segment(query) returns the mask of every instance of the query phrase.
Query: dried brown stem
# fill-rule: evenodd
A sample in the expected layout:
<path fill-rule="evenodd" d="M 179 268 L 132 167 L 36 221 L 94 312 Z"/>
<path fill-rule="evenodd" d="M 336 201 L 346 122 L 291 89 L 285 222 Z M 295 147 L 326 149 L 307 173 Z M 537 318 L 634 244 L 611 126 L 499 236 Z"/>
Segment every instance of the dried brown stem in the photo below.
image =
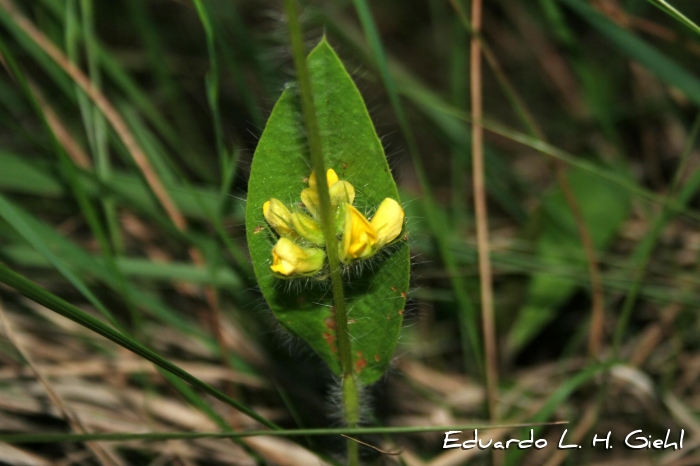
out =
<path fill-rule="evenodd" d="M 480 123 L 483 116 L 481 62 L 481 48 L 478 36 L 481 29 L 482 7 L 482 0 L 473 0 L 472 9 L 471 71 L 471 110 L 475 122 L 472 128 L 472 147 L 473 183 L 479 265 L 482 320 L 482 328 L 484 336 L 485 364 L 486 383 L 488 404 L 491 422 L 496 422 L 498 418 L 498 367 L 497 346 L 494 317 L 493 294 L 488 225 L 488 217 L 484 171 L 483 129 Z"/>
<path fill-rule="evenodd" d="M 558 183 L 574 219 L 586 258 L 590 278 L 592 302 L 591 311 L 591 323 L 589 337 L 589 355 L 597 358 L 602 344 L 604 324 L 604 293 L 601 274 L 594 245 L 580 207 L 566 175 L 566 166 L 561 162 L 553 160 L 552 164 Z M 543 141 L 546 141 L 545 135 L 528 110 L 524 102 L 502 69 L 495 55 L 479 35 L 472 32 L 472 36 L 482 41 L 481 45 L 486 59 L 504 89 L 516 103 L 522 117 L 532 135 Z M 517 24 L 524 28 L 527 22 L 525 16 L 520 15 L 515 18 Z M 459 15 L 464 14 L 456 2 L 450 1 Z M 527 28 L 527 37 L 533 37 L 535 33 L 530 34 L 532 28 Z"/>
<path fill-rule="evenodd" d="M 53 132 L 56 139 L 76 165 L 84 169 L 92 169 L 92 163 L 89 157 L 63 124 L 51 105 L 47 101 L 42 93 L 32 80 L 28 80 L 28 84 L 38 103 L 43 113 L 50 130 Z"/>

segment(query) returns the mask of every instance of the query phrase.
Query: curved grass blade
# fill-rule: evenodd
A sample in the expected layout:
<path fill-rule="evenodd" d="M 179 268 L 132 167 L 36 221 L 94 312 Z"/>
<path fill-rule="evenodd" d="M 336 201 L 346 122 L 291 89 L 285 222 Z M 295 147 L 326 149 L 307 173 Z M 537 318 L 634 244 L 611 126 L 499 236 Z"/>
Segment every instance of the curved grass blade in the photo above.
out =
<path fill-rule="evenodd" d="M 159 367 L 209 394 L 215 398 L 231 406 L 267 427 L 277 429 L 276 425 L 251 409 L 208 384 L 193 376 L 135 340 L 105 324 L 98 319 L 85 312 L 39 286 L 12 270 L 4 264 L 0 264 L 0 281 L 28 298 L 102 336 L 153 363 Z"/>
<path fill-rule="evenodd" d="M 666 13 L 673 18 L 690 29 L 697 34 L 700 35 L 700 27 L 681 12 L 665 0 L 647 0 L 647 1 Z"/>

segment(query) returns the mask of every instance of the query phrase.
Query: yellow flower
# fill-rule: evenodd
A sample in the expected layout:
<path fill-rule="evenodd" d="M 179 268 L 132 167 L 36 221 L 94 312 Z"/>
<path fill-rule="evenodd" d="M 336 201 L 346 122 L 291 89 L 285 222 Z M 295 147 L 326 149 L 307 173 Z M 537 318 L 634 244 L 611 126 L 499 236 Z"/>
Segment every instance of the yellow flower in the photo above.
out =
<path fill-rule="evenodd" d="M 316 248 L 305 248 L 296 244 L 288 238 L 283 237 L 278 240 L 272 251 L 273 263 L 270 268 L 275 273 L 289 277 L 292 276 L 311 276 L 322 270 L 325 259 L 325 254 L 323 250 Z"/>
<path fill-rule="evenodd" d="M 275 230 L 280 236 L 289 236 L 293 234 L 291 219 L 292 214 L 286 206 L 282 202 L 274 198 L 272 198 L 263 204 L 263 213 L 266 220 Z"/>
<path fill-rule="evenodd" d="M 323 246 L 325 243 L 323 232 L 317 221 L 305 214 L 300 212 L 296 212 L 291 215 L 291 223 L 294 230 L 297 234 L 306 240 L 316 245 Z"/>
<path fill-rule="evenodd" d="M 345 204 L 345 219 L 341 255 L 341 260 L 346 263 L 361 259 L 366 259 L 372 256 L 384 246 L 397 238 L 403 229 L 404 217 L 404 212 L 398 202 L 387 197 L 381 204 L 370 222 L 355 208 L 349 204 Z"/>
<path fill-rule="evenodd" d="M 355 197 L 355 191 L 353 185 L 346 181 L 339 180 L 337 173 L 332 169 L 327 169 L 327 178 L 332 209 L 335 211 L 338 206 L 347 203 L 352 204 Z M 314 171 L 309 178 L 309 187 L 301 191 L 301 200 L 309 212 L 315 217 L 319 218 L 320 202 L 317 186 L 317 180 Z"/>
<path fill-rule="evenodd" d="M 358 259 L 364 259 L 370 257 L 374 254 L 374 247 L 377 243 L 377 236 L 374 228 L 360 212 L 350 204 L 346 204 L 345 209 L 345 226 L 343 236 L 343 247 L 341 255 L 342 262 L 348 262 Z"/>

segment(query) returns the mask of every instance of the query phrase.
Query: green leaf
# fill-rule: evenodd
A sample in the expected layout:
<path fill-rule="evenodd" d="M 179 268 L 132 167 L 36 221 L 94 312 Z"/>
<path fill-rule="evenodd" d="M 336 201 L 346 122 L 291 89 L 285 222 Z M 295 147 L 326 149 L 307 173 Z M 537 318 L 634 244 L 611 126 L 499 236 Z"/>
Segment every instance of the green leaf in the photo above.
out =
<path fill-rule="evenodd" d="M 246 217 L 247 238 L 256 275 L 261 290 L 275 316 L 284 327 L 307 342 L 330 367 L 335 374 L 341 373 L 336 341 L 330 281 L 322 279 L 305 279 L 283 280 L 276 278 L 270 270 L 272 249 L 278 237 L 267 225 L 263 213 L 263 205 L 269 198 L 276 198 L 290 206 L 299 202 L 302 189 L 306 188 L 311 169 L 301 119 L 300 102 L 295 88 L 288 88 L 283 93 L 272 112 L 255 153 L 250 178 Z M 324 38 L 307 58 L 326 166 L 335 170 L 341 179 L 350 182 L 356 189 L 355 206 L 364 214 L 371 214 L 385 198 L 399 199 L 383 150 L 361 96 L 336 54 Z M 348 315 L 348 327 L 352 344 L 353 365 L 361 383 L 368 384 L 377 380 L 388 367 L 400 332 L 409 276 L 409 249 L 405 241 L 400 241 L 367 261 L 361 272 L 344 276 Z"/>
<path fill-rule="evenodd" d="M 542 231 L 537 241 L 537 256 L 546 264 L 548 269 L 534 274 L 528 288 L 528 297 L 509 335 L 509 349 L 518 350 L 531 341 L 556 315 L 557 308 L 577 289 L 577 285 L 569 278 L 553 274 L 549 270 L 556 270 L 563 266 L 578 266 L 585 272 L 585 256 L 576 228 L 574 219 L 559 188 L 547 195 L 543 203 L 544 217 L 542 227 Z M 630 199 L 628 192 L 619 189 L 592 173 L 576 170 L 568 174 L 570 185 L 580 205 L 583 216 L 597 250 L 605 249 L 623 222 L 629 215 Z"/>

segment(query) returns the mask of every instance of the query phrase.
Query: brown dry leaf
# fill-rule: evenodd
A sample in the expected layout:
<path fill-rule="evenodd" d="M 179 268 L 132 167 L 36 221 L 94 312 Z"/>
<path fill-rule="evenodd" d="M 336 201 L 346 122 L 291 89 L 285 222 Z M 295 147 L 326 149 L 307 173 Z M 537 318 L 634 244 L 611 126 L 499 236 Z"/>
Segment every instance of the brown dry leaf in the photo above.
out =
<path fill-rule="evenodd" d="M 52 466 L 51 462 L 32 453 L 23 450 L 17 447 L 3 443 L 0 443 L 0 458 L 3 463 L 13 466 Z"/>

